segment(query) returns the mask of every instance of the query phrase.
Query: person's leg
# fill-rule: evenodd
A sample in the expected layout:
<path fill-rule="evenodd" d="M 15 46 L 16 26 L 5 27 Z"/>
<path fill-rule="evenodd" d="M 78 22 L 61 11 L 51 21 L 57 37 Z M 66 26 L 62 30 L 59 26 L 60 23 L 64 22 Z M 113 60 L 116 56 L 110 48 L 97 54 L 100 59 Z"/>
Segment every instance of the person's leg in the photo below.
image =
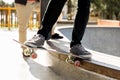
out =
<path fill-rule="evenodd" d="M 74 25 L 72 36 L 72 40 L 70 46 L 71 47 L 70 52 L 81 57 L 83 59 L 90 59 L 91 57 L 91 53 L 85 50 L 81 43 L 81 41 L 83 37 L 85 30 L 88 20 L 89 16 L 90 4 L 90 0 L 78 0 L 78 9 L 75 20 Z"/>
<path fill-rule="evenodd" d="M 52 30 L 51 35 L 51 39 L 62 39 L 64 37 L 59 34 L 55 32 L 55 27 L 57 26 L 57 22 L 56 22 L 53 27 Z"/>
<path fill-rule="evenodd" d="M 36 5 L 36 4 L 32 4 L 32 2 L 27 2 L 27 4 L 25 5 L 20 4 L 16 3 L 15 4 L 16 9 L 17 13 L 18 20 L 19 34 L 19 41 L 23 43 L 24 43 L 25 40 L 26 42 L 26 32 L 27 26 L 29 19 L 30 16 L 32 11 Z M 38 5 L 39 4 L 37 4 L 37 5 Z"/>
<path fill-rule="evenodd" d="M 64 7 L 64 5 L 67 0 L 51 0 L 48 4 L 48 6 L 43 18 L 42 23 L 42 27 L 43 25 L 42 30 L 41 28 L 38 32 L 38 34 L 42 34 L 45 38 L 46 40 L 50 38 L 50 34 L 53 26 L 57 20 L 61 12 L 63 7 Z M 58 6 L 58 4 L 59 4 L 59 5 Z"/>
<path fill-rule="evenodd" d="M 30 6 L 23 5 L 16 3 L 15 5 L 17 13 L 18 22 L 19 32 L 19 41 L 23 43 L 26 39 L 26 33 L 27 25 L 31 11 L 32 10 L 28 7 Z"/>
<path fill-rule="evenodd" d="M 35 36 L 33 36 L 33 38 L 25 42 L 24 44 L 28 46 L 35 47 L 40 47 L 44 45 L 44 41 L 50 39 L 51 37 L 51 33 L 53 25 L 54 25 L 58 18 L 61 12 L 64 5 L 67 0 L 51 0 L 48 4 L 48 5 L 47 9 L 43 17 L 41 29 L 40 28 Z"/>
<path fill-rule="evenodd" d="M 44 14 L 47 7 L 48 3 L 50 0 L 45 0 L 41 1 L 41 21 L 42 19 Z M 56 22 L 53 27 L 51 33 L 51 39 L 60 39 L 64 37 L 61 36 L 57 33 L 55 33 L 55 29 L 57 22 Z"/>
<path fill-rule="evenodd" d="M 89 15 L 90 5 L 90 0 L 78 0 L 78 7 L 76 17 L 75 16 L 74 26 L 72 34 L 72 39 L 70 47 L 71 45 L 71 47 L 76 44 L 80 44 L 84 34 L 86 26 L 88 22 Z"/>

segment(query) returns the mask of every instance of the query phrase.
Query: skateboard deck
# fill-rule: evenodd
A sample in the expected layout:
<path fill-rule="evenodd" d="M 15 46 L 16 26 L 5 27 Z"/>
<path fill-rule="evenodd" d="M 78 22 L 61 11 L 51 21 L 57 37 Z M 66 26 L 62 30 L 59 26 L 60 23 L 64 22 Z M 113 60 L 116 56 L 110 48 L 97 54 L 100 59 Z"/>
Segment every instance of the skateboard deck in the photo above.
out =
<path fill-rule="evenodd" d="M 68 56 L 68 54 L 62 52 L 52 49 L 44 47 L 37 47 L 39 48 L 35 47 L 32 47 L 28 46 L 23 43 L 20 42 L 20 41 L 13 39 L 13 41 L 17 42 L 17 43 L 26 48 L 27 49 L 22 50 L 24 51 L 22 52 L 24 57 L 30 57 L 34 59 L 37 58 L 37 53 L 35 52 L 39 49 L 40 50 L 44 50 L 49 52 L 53 52 L 59 54 L 60 54 Z"/>
<path fill-rule="evenodd" d="M 40 48 L 34 47 L 36 48 L 32 47 L 28 46 L 14 39 L 12 40 L 16 42 L 17 42 L 17 43 L 26 48 L 27 49 L 24 49 L 22 53 L 24 57 L 31 57 L 33 59 L 37 58 L 37 55 L 36 50 L 39 50 L 37 49 L 42 50 L 48 51 L 48 53 L 53 52 L 57 54 L 61 54 L 67 56 L 66 61 L 67 63 L 71 63 L 74 64 L 74 65 L 79 67 L 81 62 L 81 60 L 83 60 L 80 56 L 74 55 L 71 53 L 67 51 L 58 50 L 54 48 L 53 49 L 52 47 L 55 47 L 53 45 L 51 46 L 51 42 L 49 41 L 47 41 L 47 43 L 51 48 L 50 48 L 42 47 L 38 47 Z"/>
<path fill-rule="evenodd" d="M 80 56 L 75 55 L 70 52 L 67 52 L 70 50 L 69 45 L 70 43 L 66 41 L 60 40 L 51 40 L 47 41 L 47 44 L 53 49 L 59 52 L 60 52 L 64 53 L 68 55 L 68 58 L 66 58 L 66 62 L 74 64 L 74 65 L 79 67 L 81 65 L 81 61 L 85 60 L 89 61 L 92 59 L 90 58 L 86 59 Z"/>
<path fill-rule="evenodd" d="M 37 55 L 35 51 L 37 48 L 33 48 L 29 46 L 27 46 L 24 44 L 14 39 L 12 40 L 16 42 L 19 44 L 24 47 L 26 48 L 22 50 L 24 51 L 22 53 L 24 57 L 30 57 L 34 59 L 37 58 Z M 42 48 L 41 47 L 41 49 L 42 49 Z"/>

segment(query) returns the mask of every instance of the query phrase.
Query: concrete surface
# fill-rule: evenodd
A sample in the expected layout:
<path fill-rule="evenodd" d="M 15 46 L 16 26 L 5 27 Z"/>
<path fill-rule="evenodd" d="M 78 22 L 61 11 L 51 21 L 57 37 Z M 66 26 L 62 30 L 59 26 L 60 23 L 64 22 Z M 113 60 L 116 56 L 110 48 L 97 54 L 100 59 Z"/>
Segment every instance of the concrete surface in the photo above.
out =
<path fill-rule="evenodd" d="M 79 68 L 72 65 L 64 62 L 65 61 L 62 61 L 57 58 L 52 56 L 52 58 L 51 58 L 54 63 L 52 67 L 50 68 L 54 70 L 52 71 L 54 71 L 58 74 L 64 77 L 65 80 L 118 80 L 116 79 L 115 79 L 101 75 L 90 71 L 84 69 L 79 67 Z"/>
<path fill-rule="evenodd" d="M 18 41 L 18 34 L 17 30 L 8 31 L 4 30 L 0 30 L 0 56 L 0 64 L 1 62 L 0 69 L 0 80 L 116 80 L 102 75 L 101 75 L 91 72 L 88 71 L 80 68 L 77 68 L 70 64 L 65 63 L 65 62 L 58 59 L 49 54 L 45 51 L 39 51 L 38 49 L 38 58 L 34 60 L 30 58 L 23 58 L 21 53 L 22 51 L 19 44 L 18 44 L 11 39 L 17 39 Z M 28 39 L 36 33 L 36 31 L 30 31 L 29 30 Z M 78 71 L 78 74 L 74 74 L 77 73 Z"/>
<path fill-rule="evenodd" d="M 120 46 L 120 27 L 112 27 L 114 28 L 110 27 L 87 27 L 86 32 L 85 30 L 85 34 L 83 38 L 82 42 L 84 46 L 85 47 L 89 49 L 93 50 L 107 54 L 112 55 L 119 57 L 120 57 L 120 48 L 119 50 Z M 58 30 L 62 33 L 62 34 L 66 36 L 70 41 L 71 39 L 72 31 L 72 27 L 69 28 L 63 29 Z"/>
<path fill-rule="evenodd" d="M 43 54 L 36 59 L 34 60 L 30 58 L 23 58 L 22 55 L 22 51 L 19 44 L 15 43 L 12 39 L 18 39 L 18 32 L 16 31 L 12 31 L 0 30 L 0 56 L 1 54 L 0 59 L 0 80 L 64 80 L 61 76 L 57 75 L 53 70 L 48 67 L 51 66 L 51 65 L 46 58 L 47 58 L 47 53 L 43 51 Z M 33 32 L 29 34 L 29 37 L 33 35 L 35 33 Z"/>
<path fill-rule="evenodd" d="M 81 61 L 81 65 L 80 67 L 90 71 L 105 75 L 120 79 L 119 74 L 120 76 L 120 58 L 118 57 L 109 55 L 102 53 L 87 49 L 89 51 L 92 53 L 92 57 L 90 61 Z M 57 51 L 52 51 L 56 53 L 52 54 L 53 55 L 59 59 L 65 61 L 66 61 L 67 55 L 69 55 L 69 44 L 71 43 L 67 42 L 67 40 L 65 38 L 65 36 L 63 39 L 59 40 L 51 40 L 47 41 L 48 47 L 52 48 L 53 49 Z M 51 52 L 50 50 L 49 54 Z M 54 54 L 57 53 L 59 54 Z"/>

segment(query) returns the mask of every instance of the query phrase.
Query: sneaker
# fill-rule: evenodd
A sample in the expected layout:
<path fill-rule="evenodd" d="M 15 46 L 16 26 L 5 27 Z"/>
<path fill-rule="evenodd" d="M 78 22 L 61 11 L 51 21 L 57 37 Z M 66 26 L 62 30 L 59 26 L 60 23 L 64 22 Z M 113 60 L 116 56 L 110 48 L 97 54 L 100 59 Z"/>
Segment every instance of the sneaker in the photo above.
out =
<path fill-rule="evenodd" d="M 71 47 L 70 52 L 74 55 L 80 56 L 82 60 L 83 59 L 90 59 L 92 54 L 84 49 L 84 47 L 80 44 L 76 44 L 78 45 L 73 45 L 75 46 Z"/>
<path fill-rule="evenodd" d="M 43 46 L 45 41 L 45 37 L 44 36 L 40 34 L 37 34 L 33 36 L 33 38 L 25 42 L 24 44 L 30 47 L 39 48 L 37 47 L 42 47 Z"/>
<path fill-rule="evenodd" d="M 54 33 L 51 37 L 51 39 L 62 39 L 63 37 L 64 36 L 60 36 L 58 33 Z"/>

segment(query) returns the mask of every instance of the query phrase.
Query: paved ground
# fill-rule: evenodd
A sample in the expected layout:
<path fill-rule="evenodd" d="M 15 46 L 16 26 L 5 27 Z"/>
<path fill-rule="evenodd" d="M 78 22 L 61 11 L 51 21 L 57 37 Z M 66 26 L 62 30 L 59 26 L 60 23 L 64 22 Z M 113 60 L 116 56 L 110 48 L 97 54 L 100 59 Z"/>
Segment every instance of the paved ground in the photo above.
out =
<path fill-rule="evenodd" d="M 46 55 L 45 54 L 34 60 L 30 59 L 31 58 L 26 59 L 22 58 L 22 53 L 21 55 L 22 49 L 21 51 L 20 45 L 12 41 L 14 40 L 11 39 L 18 39 L 18 35 L 17 31 L 12 31 L 0 30 L 0 80 L 64 80 L 61 77 L 51 70 L 48 66 L 50 66 L 50 64 L 46 63 L 49 61 L 43 61 L 43 59 L 46 60 L 44 59 Z M 28 34 L 32 36 L 34 33 L 35 32 L 30 32 L 32 33 Z"/>
<path fill-rule="evenodd" d="M 120 28 L 118 27 L 112 27 L 114 28 L 110 27 L 111 28 L 107 27 L 89 27 L 86 29 L 85 36 L 83 38 L 82 42 L 84 46 L 85 47 L 89 49 L 93 50 L 107 54 L 116 56 L 120 57 L 120 51 L 119 47 L 120 49 L 120 43 L 119 45 L 120 41 Z M 71 40 L 72 30 L 72 28 L 68 28 L 64 29 L 60 29 L 60 32 L 66 36 L 69 40 Z"/>
<path fill-rule="evenodd" d="M 50 61 L 46 59 L 48 61 L 43 61 L 45 60 L 47 52 L 44 52 L 44 55 L 40 54 L 37 55 L 40 57 L 34 60 L 33 60 L 29 58 L 22 58 L 22 53 L 21 55 L 22 49 L 21 50 L 20 45 L 14 42 L 12 39 L 17 39 L 18 41 L 18 30 L 10 30 L 12 31 L 4 30 L 0 30 L 0 56 L 0 64 L 1 62 L 0 71 L 0 80 L 64 80 L 61 76 L 55 73 L 49 66 L 51 66 L 51 64 L 47 62 Z M 97 48 L 99 45 L 103 47 L 99 49 L 107 50 L 105 49 L 103 49 L 104 46 L 104 48 L 108 47 L 113 47 L 115 46 L 115 48 L 119 53 L 120 51 L 118 49 L 120 46 L 116 43 L 120 43 L 119 40 L 120 36 L 119 35 L 119 29 L 113 29 L 111 32 L 111 29 L 103 30 L 105 29 L 94 28 L 90 28 L 92 29 L 87 29 L 87 34 L 85 34 L 85 38 L 84 38 L 87 43 L 90 43 L 90 45 L 84 44 L 87 48 L 94 49 L 95 46 Z M 64 31 L 62 30 L 61 32 L 65 34 L 66 38 L 67 36 L 69 40 L 71 35 L 70 33 L 71 31 L 71 27 L 68 31 L 68 29 Z M 36 32 L 37 31 L 29 31 L 28 29 L 28 39 L 32 37 Z M 110 43 L 111 46 L 106 46 L 104 45 L 110 42 L 109 41 L 109 40 L 112 41 L 113 39 L 113 42 L 111 42 Z M 94 41 L 98 40 L 97 41 L 97 42 L 94 46 L 92 42 L 89 42 L 93 40 Z M 103 45 L 99 44 L 99 42 L 101 43 L 105 42 L 106 43 Z M 116 52 L 117 54 L 114 55 L 118 56 L 120 55 Z M 86 35 L 88 34 L 92 34 L 90 36 Z M 111 40 L 111 38 L 113 35 L 114 37 Z M 103 36 L 103 37 L 101 40 L 101 36 Z M 114 44 L 111 43 L 115 42 L 114 43 Z M 110 48 L 111 51 L 112 48 Z M 92 36 L 95 35 L 94 37 Z M 91 46 L 92 44 L 92 48 Z M 97 32 L 99 33 L 96 33 Z M 97 39 L 98 38 L 100 39 Z M 101 41 L 103 42 L 100 42 Z"/>

